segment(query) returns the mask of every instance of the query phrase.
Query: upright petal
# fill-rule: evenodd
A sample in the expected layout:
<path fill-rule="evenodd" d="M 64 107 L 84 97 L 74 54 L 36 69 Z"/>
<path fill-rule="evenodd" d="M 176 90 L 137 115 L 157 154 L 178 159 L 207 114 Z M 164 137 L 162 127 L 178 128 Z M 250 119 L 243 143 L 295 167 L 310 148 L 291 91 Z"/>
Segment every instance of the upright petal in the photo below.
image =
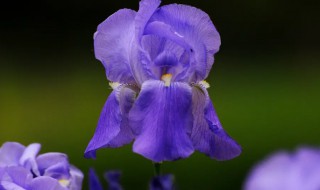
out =
<path fill-rule="evenodd" d="M 132 41 L 135 34 L 134 24 L 134 20 L 136 13 L 135 11 L 127 9 L 121 9 L 109 17 L 103 22 L 99 25 L 97 31 L 94 36 L 94 44 L 95 54 L 96 58 L 102 62 L 106 70 L 106 75 L 110 81 L 126 83 L 134 83 L 134 79 L 130 68 L 129 61 L 130 45 Z"/>
<path fill-rule="evenodd" d="M 135 21 L 135 26 L 136 34 L 137 38 L 140 38 L 143 34 L 143 33 L 145 26 L 149 20 L 160 4 L 162 2 L 159 0 L 141 0 L 139 4 L 139 10 L 136 16 Z"/>
<path fill-rule="evenodd" d="M 97 149 L 105 147 L 118 147 L 131 142 L 133 136 L 128 124 L 128 120 L 127 116 L 129 111 L 130 110 L 135 98 L 136 92 L 130 88 L 125 87 L 121 85 L 114 90 L 109 96 L 105 104 L 101 113 L 95 133 L 88 146 L 85 152 L 85 158 L 95 158 L 95 153 Z"/>
<path fill-rule="evenodd" d="M 192 98 L 190 86 L 186 84 L 177 82 L 173 83 L 169 86 L 165 86 L 163 82 L 161 81 L 150 80 L 143 83 L 141 91 L 133 107 L 129 114 L 129 118 L 133 129 L 136 135 L 136 139 L 133 145 L 133 151 L 155 162 L 170 161 L 188 157 L 194 151 L 191 140 L 188 135 L 192 126 L 191 100 Z"/>
<path fill-rule="evenodd" d="M 28 145 L 24 151 L 24 152 L 19 161 L 20 165 L 21 165 L 30 170 L 31 169 L 35 174 L 39 176 L 40 175 L 37 167 L 36 158 L 37 155 L 40 150 L 41 146 L 39 143 L 35 143 Z"/>
<path fill-rule="evenodd" d="M 213 63 L 213 56 L 219 49 L 221 43 L 219 34 L 209 17 L 206 13 L 197 8 L 185 5 L 170 4 L 159 8 L 150 19 L 147 27 L 146 25 L 146 32 L 150 34 L 153 33 L 160 36 L 168 38 L 180 44 L 188 49 L 192 60 L 189 71 L 185 76 L 181 76 L 182 78 L 189 76 L 189 80 L 195 82 L 202 80 L 207 77 Z"/>
<path fill-rule="evenodd" d="M 95 172 L 94 169 L 90 168 L 89 173 L 89 189 L 92 190 L 103 190 L 103 188 L 100 182 L 98 177 Z"/>
<path fill-rule="evenodd" d="M 241 149 L 239 145 L 224 131 L 211 102 L 210 98 L 208 96 L 206 89 L 198 86 L 194 86 L 192 90 L 192 94 L 193 110 L 194 121 L 192 133 L 191 137 L 195 149 L 209 156 L 218 160 L 226 160 L 231 159 L 237 156 L 241 153 Z"/>
<path fill-rule="evenodd" d="M 15 166 L 19 165 L 19 161 L 25 149 L 25 146 L 21 145 L 20 143 L 12 142 L 7 142 L 3 144 L 0 149 L 0 167 L 9 166 Z"/>

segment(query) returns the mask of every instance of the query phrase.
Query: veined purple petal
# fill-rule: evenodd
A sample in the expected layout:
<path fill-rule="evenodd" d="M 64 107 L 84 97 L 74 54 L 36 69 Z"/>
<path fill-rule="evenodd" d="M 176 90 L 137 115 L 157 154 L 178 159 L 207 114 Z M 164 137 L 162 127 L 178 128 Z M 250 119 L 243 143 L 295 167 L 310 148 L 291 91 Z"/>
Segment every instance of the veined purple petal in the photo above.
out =
<path fill-rule="evenodd" d="M 159 0 L 141 0 L 139 4 L 139 10 L 136 16 L 135 21 L 136 34 L 137 38 L 140 38 L 143 34 L 145 26 L 149 20 L 160 4 L 162 2 Z"/>
<path fill-rule="evenodd" d="M 192 100 L 191 87 L 184 83 L 175 82 L 166 87 L 162 81 L 149 80 L 143 83 L 141 91 L 136 101 L 129 114 L 132 127 L 136 135 L 136 139 L 133 145 L 133 151 L 156 162 L 177 160 L 175 159 L 185 158 L 192 154 L 194 150 L 190 139 L 188 135 L 191 129 L 192 125 L 191 100 Z"/>
<path fill-rule="evenodd" d="M 211 101 L 207 94 L 207 91 L 203 88 L 195 86 L 192 90 L 192 94 L 193 110 L 194 121 L 193 128 L 191 136 L 193 144 L 195 149 L 209 156 L 218 160 L 226 160 L 231 159 L 237 156 L 241 153 L 241 149 L 239 145 L 224 131 L 220 122 L 214 109 Z"/>
<path fill-rule="evenodd" d="M 95 54 L 96 58 L 102 62 L 106 70 L 107 78 L 111 81 L 125 83 L 136 83 L 130 69 L 129 58 L 131 44 L 135 34 L 134 23 L 134 19 L 136 15 L 135 11 L 127 9 L 121 9 L 109 17 L 103 22 L 99 25 L 94 37 L 94 44 Z"/>
<path fill-rule="evenodd" d="M 65 187 L 61 186 L 59 182 L 57 180 L 47 176 L 39 176 L 41 177 L 34 178 L 30 184 L 28 189 L 33 190 L 69 190 Z"/>
<path fill-rule="evenodd" d="M 94 169 L 90 168 L 89 173 L 89 189 L 92 190 L 103 190 L 103 188 L 100 182 L 98 177 L 95 172 Z"/>
<path fill-rule="evenodd" d="M 132 141 L 133 135 L 130 128 L 128 124 L 128 113 L 134 101 L 135 95 L 136 95 L 135 91 L 130 88 L 120 86 L 110 94 L 105 104 L 101 113 L 95 133 L 88 146 L 85 152 L 85 158 L 95 158 L 95 153 L 97 149 L 105 147 L 119 147 Z"/>
<path fill-rule="evenodd" d="M 196 82 L 207 77 L 213 63 L 213 55 L 219 50 L 220 44 L 220 37 L 215 27 L 207 14 L 199 9 L 190 6 L 184 5 L 171 4 L 159 8 L 154 14 L 149 21 L 149 23 L 146 27 L 146 32 L 149 34 L 153 33 L 162 37 L 168 38 L 180 44 L 189 50 L 190 54 L 191 64 L 189 71 L 186 75 L 180 77 L 188 77 L 190 81 Z"/>
<path fill-rule="evenodd" d="M 109 171 L 104 174 L 104 177 L 108 183 L 109 187 L 108 189 L 111 190 L 122 190 L 122 188 L 120 182 L 121 172 L 117 171 Z"/>
<path fill-rule="evenodd" d="M 153 178 L 150 184 L 150 190 L 172 190 L 176 189 L 174 187 L 173 179 L 174 179 L 173 175 L 164 175 L 162 176 L 157 176 Z"/>
<path fill-rule="evenodd" d="M 3 144 L 0 149 L 0 167 L 9 166 L 15 166 L 19 165 L 19 161 L 25 149 L 25 146 L 21 145 L 20 143 L 12 142 L 7 142 Z"/>

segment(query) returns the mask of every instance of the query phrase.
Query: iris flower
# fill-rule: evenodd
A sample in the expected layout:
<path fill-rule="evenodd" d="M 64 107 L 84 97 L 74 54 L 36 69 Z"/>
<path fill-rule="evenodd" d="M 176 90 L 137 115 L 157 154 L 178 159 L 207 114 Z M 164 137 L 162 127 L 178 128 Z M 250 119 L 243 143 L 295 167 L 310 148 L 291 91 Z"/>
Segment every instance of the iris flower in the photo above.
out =
<path fill-rule="evenodd" d="M 214 61 L 214 55 L 220 48 L 220 36 L 208 15 L 199 9 L 187 5 L 173 4 L 159 7 L 161 0 L 141 0 L 138 12 L 128 9 L 122 9 L 113 14 L 99 25 L 94 36 L 94 48 L 96 58 L 101 61 L 105 68 L 107 77 L 113 90 L 103 107 L 96 130 L 85 152 L 85 158 L 95 158 L 97 149 L 109 147 L 114 148 L 122 146 L 133 141 L 133 151 L 155 162 L 170 161 L 188 157 L 196 150 L 218 160 L 232 159 L 240 154 L 242 148 L 223 130 L 207 91 L 209 84 L 203 80 L 208 76 Z"/>
<path fill-rule="evenodd" d="M 275 153 L 257 165 L 253 169 L 250 173 L 246 182 L 244 186 L 244 190 L 320 190 L 320 149 L 317 149 L 304 147 L 299 149 L 293 153 L 289 153 L 284 151 Z"/>
<path fill-rule="evenodd" d="M 51 190 L 81 190 L 83 176 L 82 172 L 75 167 L 69 164 L 67 156 L 61 153 L 46 153 L 37 156 L 41 146 L 37 143 L 33 143 L 26 147 L 16 142 L 5 142 L 0 149 L 0 190 L 44 190 L 42 189 Z"/>

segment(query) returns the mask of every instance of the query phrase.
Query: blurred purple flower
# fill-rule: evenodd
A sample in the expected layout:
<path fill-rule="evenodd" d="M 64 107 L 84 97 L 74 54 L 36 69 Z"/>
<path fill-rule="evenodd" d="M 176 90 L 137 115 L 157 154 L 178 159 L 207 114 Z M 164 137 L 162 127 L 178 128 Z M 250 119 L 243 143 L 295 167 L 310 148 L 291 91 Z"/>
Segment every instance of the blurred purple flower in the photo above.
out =
<path fill-rule="evenodd" d="M 152 190 L 174 190 L 173 180 L 173 176 L 171 175 L 165 175 L 161 176 L 157 176 L 152 179 L 150 185 L 149 189 Z M 104 176 L 107 181 L 109 186 L 108 189 L 111 190 L 122 190 L 122 188 L 120 184 L 120 177 L 121 173 L 118 171 L 107 171 Z M 97 175 L 94 170 L 95 169 L 90 169 L 89 174 L 89 189 L 92 190 L 103 190 L 103 188 Z"/>
<path fill-rule="evenodd" d="M 176 189 L 174 188 L 173 177 L 174 179 L 173 175 L 160 175 L 162 176 L 157 176 L 153 178 L 150 184 L 150 190 L 172 190 Z"/>
<path fill-rule="evenodd" d="M 33 143 L 26 147 L 16 142 L 5 142 L 0 149 L 0 190 L 44 190 L 42 189 L 51 190 L 81 190 L 83 175 L 81 171 L 69 164 L 67 155 L 60 153 L 47 153 L 37 156 L 38 152 L 40 151 L 41 145 L 37 143 Z"/>
<path fill-rule="evenodd" d="M 122 188 L 120 184 L 120 177 L 121 173 L 118 171 L 107 171 L 104 176 L 108 183 L 109 187 L 108 189 L 111 190 L 122 190 Z M 89 174 L 89 189 L 92 190 L 103 190 L 103 188 L 100 182 L 98 177 L 93 169 L 90 169 Z"/>
<path fill-rule="evenodd" d="M 260 163 L 256 166 L 254 168 L 249 175 L 244 187 L 245 190 L 320 190 L 320 149 L 304 148 L 299 148 L 295 153 L 279 152 L 272 155 L 268 158 Z"/>
<path fill-rule="evenodd" d="M 223 130 L 207 91 L 209 84 L 203 80 L 208 76 L 214 60 L 213 56 L 220 48 L 220 36 L 208 15 L 197 8 L 185 5 L 171 4 L 158 8 L 161 2 L 160 0 L 141 0 L 138 12 L 128 9 L 121 9 L 112 15 L 99 25 L 94 37 L 95 57 L 101 61 L 105 68 L 107 77 L 113 90 L 104 106 L 94 135 L 85 152 L 85 158 L 95 158 L 97 149 L 108 147 L 119 147 L 129 143 L 134 140 L 133 151 L 155 162 L 170 161 L 188 157 L 196 150 L 218 160 L 232 159 L 241 153 L 241 147 Z"/>

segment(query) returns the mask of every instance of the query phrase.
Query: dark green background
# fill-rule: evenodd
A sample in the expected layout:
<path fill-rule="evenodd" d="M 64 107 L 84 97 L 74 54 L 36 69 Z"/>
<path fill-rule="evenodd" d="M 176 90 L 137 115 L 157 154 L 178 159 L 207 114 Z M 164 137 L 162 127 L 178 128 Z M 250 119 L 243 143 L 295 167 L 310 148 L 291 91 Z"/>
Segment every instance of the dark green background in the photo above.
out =
<path fill-rule="evenodd" d="M 183 190 L 208 190 L 215 189 L 232 190 L 240 189 L 250 168 L 259 160 L 274 151 L 281 149 L 291 150 L 300 145 L 320 146 L 320 100 L 320 80 L 319 25 L 320 21 L 319 8 L 315 1 L 255 0 L 233 1 L 196 1 L 180 0 L 175 2 L 196 6 L 209 14 L 221 35 L 222 45 L 207 81 L 211 84 L 209 92 L 224 127 L 232 137 L 242 145 L 243 151 L 240 157 L 230 161 L 218 162 L 196 152 L 188 159 L 163 164 L 163 172 L 175 174 L 177 185 Z M 18 141 L 26 145 L 33 142 L 39 142 L 43 145 L 42 152 L 58 151 L 67 153 L 72 163 L 87 173 L 89 167 L 95 167 L 99 174 L 108 169 L 121 169 L 123 174 L 122 181 L 125 189 L 147 189 L 148 181 L 153 175 L 152 163 L 142 157 L 131 152 L 131 145 L 118 149 L 106 149 L 98 151 L 98 157 L 95 161 L 83 159 L 83 153 L 94 131 L 100 111 L 110 91 L 103 67 L 94 57 L 92 37 L 97 25 L 114 12 L 121 8 L 138 9 L 138 0 L 118 0 L 114 1 L 104 0 L 87 1 L 65 0 L 44 0 L 42 1 L 11 1 L 0 5 L 0 143 L 7 141 Z M 87 190 L 87 177 L 83 188 Z M 162 4 L 175 3 L 164 0 Z"/>

